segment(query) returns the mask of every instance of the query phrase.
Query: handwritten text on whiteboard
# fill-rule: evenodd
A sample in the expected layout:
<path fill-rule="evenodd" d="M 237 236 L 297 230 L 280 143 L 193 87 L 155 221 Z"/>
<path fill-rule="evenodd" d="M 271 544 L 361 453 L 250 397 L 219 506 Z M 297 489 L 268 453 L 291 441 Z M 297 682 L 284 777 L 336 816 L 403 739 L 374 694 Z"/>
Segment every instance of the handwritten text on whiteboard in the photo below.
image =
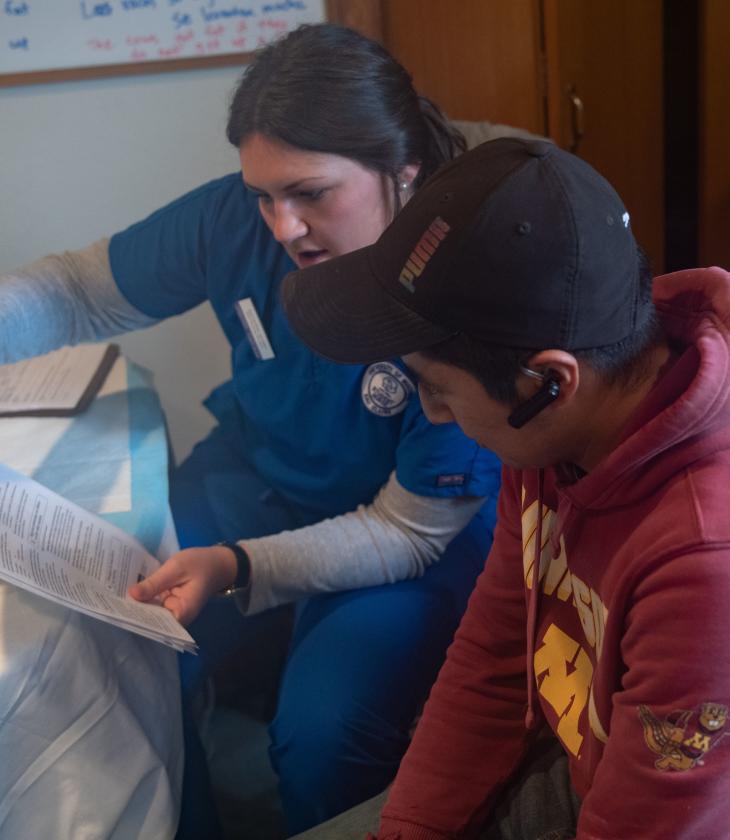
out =
<path fill-rule="evenodd" d="M 236 2 L 232 0 L 0 0 L 0 73 L 19 73 L 42 70 L 217 55 L 251 51 L 306 22 L 315 22 L 325 19 L 323 0 L 271 0 L 267 2 Z"/>

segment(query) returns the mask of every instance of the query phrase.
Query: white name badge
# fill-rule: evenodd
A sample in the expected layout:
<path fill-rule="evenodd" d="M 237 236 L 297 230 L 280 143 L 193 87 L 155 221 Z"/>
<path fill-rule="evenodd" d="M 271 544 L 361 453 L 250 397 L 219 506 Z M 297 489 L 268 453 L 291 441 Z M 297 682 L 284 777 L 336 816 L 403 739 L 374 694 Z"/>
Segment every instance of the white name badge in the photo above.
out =
<path fill-rule="evenodd" d="M 275 358 L 275 354 L 269 341 L 268 337 L 251 298 L 245 298 L 236 302 L 235 307 L 237 313 L 245 330 L 248 340 L 255 355 L 260 360 L 269 360 Z"/>

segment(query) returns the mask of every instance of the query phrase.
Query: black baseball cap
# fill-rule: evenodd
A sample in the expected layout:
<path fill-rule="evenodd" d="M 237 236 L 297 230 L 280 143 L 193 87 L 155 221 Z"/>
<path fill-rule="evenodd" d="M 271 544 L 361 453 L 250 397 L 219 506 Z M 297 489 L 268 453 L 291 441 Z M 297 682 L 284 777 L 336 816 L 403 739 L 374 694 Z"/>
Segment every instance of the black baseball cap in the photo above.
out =
<path fill-rule="evenodd" d="M 614 344 L 630 336 L 649 316 L 649 305 L 642 302 L 639 286 L 640 258 L 626 209 L 611 185 L 587 163 L 548 141 L 507 138 L 486 142 L 453 160 L 428 179 L 373 245 L 287 275 L 282 286 L 282 303 L 294 331 L 312 350 L 333 361 L 365 364 L 418 351 L 460 333 L 497 345 L 521 348 L 578 350 Z"/>

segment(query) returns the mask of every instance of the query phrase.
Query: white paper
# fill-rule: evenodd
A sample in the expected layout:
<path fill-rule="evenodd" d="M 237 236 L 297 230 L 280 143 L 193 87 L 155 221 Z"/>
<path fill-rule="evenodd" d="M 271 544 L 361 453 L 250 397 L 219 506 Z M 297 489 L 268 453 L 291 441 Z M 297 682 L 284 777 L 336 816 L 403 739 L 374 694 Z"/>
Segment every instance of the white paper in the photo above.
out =
<path fill-rule="evenodd" d="M 195 651 L 195 642 L 168 610 L 158 605 L 137 602 L 125 595 L 128 587 L 156 569 L 160 564 L 133 537 L 28 478 L 0 463 L 0 578 L 61 604 L 182 650 Z"/>
<path fill-rule="evenodd" d="M 82 397 L 101 362 L 108 346 L 104 344 L 90 344 L 63 348 L 35 358 L 0 366 L 0 412 L 73 409 Z"/>
<path fill-rule="evenodd" d="M 65 477 L 63 484 L 66 498 L 95 514 L 124 512 L 132 509 L 130 434 L 126 359 L 118 356 L 96 397 L 83 417 L 83 432 L 74 432 L 80 419 L 76 416 L 0 416 L 0 456 L 6 465 L 17 472 L 31 476 L 42 470 L 45 461 L 52 465 L 53 475 L 61 472 Z M 101 399 L 115 395 L 113 400 Z"/>

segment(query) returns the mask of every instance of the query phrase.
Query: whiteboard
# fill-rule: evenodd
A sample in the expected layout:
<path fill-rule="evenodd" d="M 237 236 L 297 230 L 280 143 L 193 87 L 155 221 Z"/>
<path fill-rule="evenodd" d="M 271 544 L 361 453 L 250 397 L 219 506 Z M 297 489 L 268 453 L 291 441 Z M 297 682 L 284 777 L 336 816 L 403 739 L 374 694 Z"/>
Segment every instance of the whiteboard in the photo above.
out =
<path fill-rule="evenodd" d="M 318 22 L 325 19 L 324 0 L 271 0 L 267 2 L 237 2 L 233 0 L 0 0 L 0 74 L 12 74 L 100 66 L 144 63 L 227 55 L 252 51 L 305 22 Z"/>

